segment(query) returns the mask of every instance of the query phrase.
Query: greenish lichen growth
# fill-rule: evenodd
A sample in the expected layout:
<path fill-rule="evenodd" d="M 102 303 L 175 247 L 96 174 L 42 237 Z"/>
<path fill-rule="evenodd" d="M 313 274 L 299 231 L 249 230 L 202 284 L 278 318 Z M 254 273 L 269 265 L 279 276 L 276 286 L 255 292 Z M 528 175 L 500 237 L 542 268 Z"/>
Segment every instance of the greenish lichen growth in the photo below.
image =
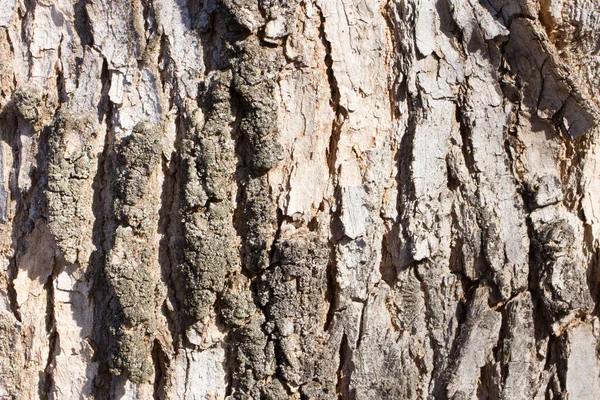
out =
<path fill-rule="evenodd" d="M 232 216 L 235 208 L 234 197 L 236 187 L 233 177 L 236 166 L 235 143 L 231 135 L 234 119 L 231 107 L 230 89 L 231 73 L 223 70 L 210 76 L 203 94 L 202 108 L 204 112 L 199 111 L 189 122 L 191 134 L 183 140 L 181 159 L 182 173 L 181 186 L 182 248 L 178 271 L 181 281 L 180 299 L 188 325 L 204 320 L 217 298 L 217 294 L 223 290 L 226 276 L 239 264 L 236 246 L 236 232 L 232 224 Z"/>
<path fill-rule="evenodd" d="M 270 265 L 271 246 L 277 229 L 276 204 L 271 192 L 267 172 L 276 167 L 283 156 L 283 149 L 279 141 L 278 118 L 278 81 L 280 72 L 285 63 L 281 48 L 263 45 L 257 36 L 251 35 L 230 42 L 232 80 L 230 94 L 233 98 L 239 120 L 236 136 L 239 145 L 241 164 L 238 169 L 243 181 L 238 199 L 242 206 L 238 222 L 238 233 L 242 239 L 242 265 L 252 282 L 259 281 Z M 255 308 L 255 301 L 261 303 L 249 284 L 246 290 L 226 291 L 219 302 L 219 314 L 222 320 L 230 329 L 230 343 L 235 365 L 232 377 L 233 398 L 277 398 L 286 392 L 274 383 L 276 363 L 275 342 L 269 335 L 273 327 L 265 323 L 264 310 Z M 241 2 L 248 7 L 231 7 L 232 1 L 228 1 L 229 9 L 239 24 L 251 31 L 262 28 L 256 28 L 248 14 L 252 15 L 251 2 Z"/>
<path fill-rule="evenodd" d="M 201 110 L 186 117 L 184 123 L 187 134 L 183 137 L 180 158 L 180 211 L 181 215 L 180 258 L 178 265 L 180 305 L 188 324 L 201 325 L 216 313 L 217 321 L 227 326 L 233 366 L 232 378 L 233 398 L 281 398 L 285 393 L 283 386 L 274 379 L 276 362 L 274 340 L 268 336 L 273 327 L 266 326 L 263 310 L 257 308 L 253 285 L 269 267 L 271 247 L 277 227 L 276 204 L 271 192 L 267 172 L 275 167 L 283 157 L 283 148 L 279 142 L 278 119 L 278 79 L 285 62 L 281 48 L 266 45 L 255 35 L 247 35 L 247 31 L 261 33 L 267 21 L 263 17 L 276 18 L 264 11 L 274 5 L 257 1 L 239 0 L 220 0 L 215 10 L 213 26 L 224 24 L 230 27 L 219 35 L 217 49 L 229 49 L 228 64 L 208 74 L 199 100 Z M 244 276 L 240 273 L 240 251 Z M 236 247 L 239 238 L 242 248 Z"/>
<path fill-rule="evenodd" d="M 245 255 L 244 264 L 251 273 L 255 274 L 269 266 L 269 253 L 277 223 L 276 208 L 265 172 L 277 166 L 283 155 L 283 149 L 278 140 L 278 117 L 277 82 L 283 63 L 283 57 L 280 49 L 262 46 L 258 38 L 250 37 L 234 46 L 237 55 L 232 62 L 233 70 L 233 88 L 239 97 L 243 114 L 239 127 L 240 137 L 245 149 L 243 156 L 248 169 L 248 175 L 245 187 L 245 210 L 244 217 Z"/>
<path fill-rule="evenodd" d="M 258 0 L 220 0 L 219 3 L 233 18 L 238 25 L 250 32 L 256 32 L 265 22 L 264 18 L 262 15 Z"/>
<path fill-rule="evenodd" d="M 49 152 L 48 157 L 48 179 L 45 194 L 47 201 L 49 228 L 56 240 L 57 246 L 66 262 L 75 263 L 78 258 L 82 225 L 88 223 L 89 217 L 87 213 L 91 206 L 89 195 L 92 177 L 96 163 L 96 159 L 92 142 L 96 137 L 95 125 L 89 118 L 69 114 L 61 113 L 56 118 L 48 139 Z"/>
<path fill-rule="evenodd" d="M 256 313 L 256 308 L 253 301 L 252 293 L 247 290 L 232 290 L 231 288 L 227 288 L 221 296 L 218 303 L 219 315 L 223 323 L 234 329 L 239 327 L 246 323 L 246 321 Z"/>
<path fill-rule="evenodd" d="M 12 99 L 18 115 L 31 124 L 36 124 L 41 117 L 43 100 L 43 91 L 39 86 L 31 84 L 24 84 L 15 91 Z"/>
<path fill-rule="evenodd" d="M 270 195 L 270 189 L 267 177 L 263 175 L 250 179 L 246 186 L 246 200 L 244 217 L 245 221 L 245 251 L 246 256 L 244 262 L 247 268 L 251 273 L 256 274 L 265 269 L 270 265 L 270 250 L 277 224 L 276 207 L 273 200 Z"/>
<path fill-rule="evenodd" d="M 140 122 L 134 126 L 131 135 L 124 138 L 118 147 L 116 152 L 118 164 L 125 170 L 134 171 L 144 176 L 149 176 L 153 171 L 159 160 L 161 152 L 160 132 L 155 124 L 148 122 Z"/>
<path fill-rule="evenodd" d="M 282 384 L 279 379 L 275 378 L 270 381 L 265 387 L 262 392 L 263 392 L 261 398 L 264 398 L 266 400 L 280 400 L 289 399 L 290 395 L 287 392 Z"/>
<path fill-rule="evenodd" d="M 115 216 L 120 223 L 133 228 L 141 233 L 149 228 L 145 225 L 150 222 L 150 215 L 152 208 L 143 205 L 145 199 L 153 189 L 148 183 L 149 178 L 159 162 L 162 148 L 158 128 L 150 123 L 144 122 L 138 124 L 134 127 L 131 135 L 123 139 L 116 147 L 114 169 L 116 176 L 113 182 Z"/>
<path fill-rule="evenodd" d="M 113 300 L 111 304 L 112 316 L 112 331 L 114 345 L 110 350 L 110 371 L 115 374 L 125 374 L 130 381 L 138 383 L 148 380 L 152 372 L 150 350 L 155 328 L 154 313 L 154 294 L 156 285 L 153 278 L 152 270 L 158 268 L 153 240 L 158 221 L 156 206 L 158 195 L 153 187 L 155 174 L 159 167 L 161 154 L 160 130 L 156 125 L 145 122 L 136 125 L 131 134 L 115 145 L 114 157 L 109 159 L 108 170 L 111 181 L 111 192 L 113 200 L 113 213 L 116 226 L 112 240 L 112 245 L 106 254 L 105 274 L 113 294 Z"/>
<path fill-rule="evenodd" d="M 126 370 L 127 376 L 131 382 L 139 384 L 144 382 L 151 376 L 153 371 L 152 360 L 148 356 L 148 352 L 146 346 L 140 345 L 146 341 L 144 332 L 134 330 L 130 332 L 120 328 L 111 332 L 114 336 L 117 349 L 114 349 L 111 361 L 111 367 L 110 371 L 115 375 L 120 375 Z"/>
<path fill-rule="evenodd" d="M 336 367 L 333 362 L 334 355 L 329 353 L 328 337 L 324 330 L 328 309 L 326 296 L 327 286 L 327 267 L 329 260 L 329 249 L 325 240 L 320 239 L 316 234 L 306 231 L 298 231 L 293 236 L 280 240 L 275 246 L 273 265 L 261 281 L 263 291 L 268 293 L 267 315 L 269 320 L 274 322 L 273 338 L 275 339 L 283 360 L 279 367 L 281 380 L 293 387 L 300 387 L 311 392 L 310 398 L 326 398 L 328 393 L 335 393 L 335 382 L 334 378 Z"/>
<path fill-rule="evenodd" d="M 115 248 L 108 255 L 108 263 L 105 270 L 119 304 L 120 313 L 116 316 L 125 323 L 135 326 L 151 320 L 153 313 L 153 300 L 154 283 L 150 272 L 145 268 L 153 263 L 151 250 L 131 236 L 127 229 L 119 227 L 116 233 Z"/>
<path fill-rule="evenodd" d="M 308 398 L 330 398 L 335 392 L 336 365 L 328 343 L 329 338 L 324 329 L 328 309 L 327 302 L 327 268 L 329 261 L 329 249 L 326 242 L 313 233 L 301 231 L 293 236 L 284 239 L 274 245 L 274 257 L 268 269 L 257 273 L 254 280 L 261 310 L 257 309 L 253 301 L 253 294 L 248 290 L 239 289 L 250 285 L 246 278 L 239 278 L 235 284 L 236 290 L 228 287 L 218 301 L 219 314 L 231 333 L 230 343 L 236 368 L 232 377 L 235 390 L 232 399 L 256 398 L 285 399 L 291 396 L 284 387 L 301 387 L 301 393 Z M 277 369 L 277 379 L 273 378 Z"/>
<path fill-rule="evenodd" d="M 233 386 L 237 389 L 232 397 L 236 399 L 257 398 L 263 398 L 264 390 L 265 386 L 263 381 L 268 377 L 274 375 L 276 371 L 275 354 L 275 350 L 273 342 L 268 340 L 268 338 L 264 331 L 265 318 L 262 313 L 258 313 L 237 329 L 233 331 L 231 339 L 232 351 L 236 367 L 232 376 L 233 380 Z"/>
<path fill-rule="evenodd" d="M 285 63 L 280 49 L 274 49 L 260 45 L 259 39 L 253 36 L 243 41 L 236 43 L 235 48 L 237 56 L 232 62 L 234 71 L 233 80 L 234 88 L 241 98 L 242 104 L 245 114 L 240 123 L 240 131 L 245 138 L 250 149 L 245 160 L 250 168 L 257 171 L 265 171 L 275 167 L 283 155 L 283 149 L 278 140 L 278 105 L 276 97 L 278 75 Z"/>

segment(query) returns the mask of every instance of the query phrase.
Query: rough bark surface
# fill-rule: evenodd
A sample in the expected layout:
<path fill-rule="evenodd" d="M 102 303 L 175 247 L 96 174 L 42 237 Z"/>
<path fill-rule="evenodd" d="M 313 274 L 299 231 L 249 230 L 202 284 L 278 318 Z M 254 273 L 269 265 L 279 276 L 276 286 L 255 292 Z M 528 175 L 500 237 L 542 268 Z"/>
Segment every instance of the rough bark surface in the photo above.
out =
<path fill-rule="evenodd" d="M 598 318 L 600 227 L 600 0 L 0 0 L 0 399 L 600 399 L 600 322 Z"/>

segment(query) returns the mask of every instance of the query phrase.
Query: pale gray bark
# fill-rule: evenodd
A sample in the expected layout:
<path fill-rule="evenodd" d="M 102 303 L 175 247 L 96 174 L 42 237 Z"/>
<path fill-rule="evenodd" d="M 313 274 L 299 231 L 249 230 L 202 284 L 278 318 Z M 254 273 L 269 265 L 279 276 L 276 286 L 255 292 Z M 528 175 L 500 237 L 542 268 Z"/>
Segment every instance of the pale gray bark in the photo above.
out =
<path fill-rule="evenodd" d="M 134 0 L 129 2 L 106 0 L 0 0 L 0 399 L 600 399 L 600 323 L 597 312 L 600 233 L 599 97 L 600 93 L 600 0 Z"/>

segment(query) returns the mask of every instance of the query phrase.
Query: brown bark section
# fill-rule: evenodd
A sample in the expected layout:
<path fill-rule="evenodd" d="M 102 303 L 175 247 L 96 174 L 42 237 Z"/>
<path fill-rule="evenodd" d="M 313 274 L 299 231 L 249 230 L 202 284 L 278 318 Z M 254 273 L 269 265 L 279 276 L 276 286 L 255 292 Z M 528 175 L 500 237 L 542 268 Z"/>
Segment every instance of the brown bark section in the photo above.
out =
<path fill-rule="evenodd" d="M 599 323 L 596 307 L 599 278 L 600 201 L 599 128 L 600 3 L 596 0 L 363 0 L 266 1 L 256 0 L 0 1 L 0 399 L 288 399 L 600 399 Z"/>

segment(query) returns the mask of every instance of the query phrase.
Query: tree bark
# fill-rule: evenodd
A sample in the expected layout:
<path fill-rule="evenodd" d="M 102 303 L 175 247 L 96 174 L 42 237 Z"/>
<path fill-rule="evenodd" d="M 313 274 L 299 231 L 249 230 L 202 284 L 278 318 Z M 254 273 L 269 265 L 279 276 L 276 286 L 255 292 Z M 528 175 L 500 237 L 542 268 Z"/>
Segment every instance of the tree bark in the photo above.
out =
<path fill-rule="evenodd" d="M 600 131 L 598 127 L 600 84 L 600 1 L 596 0 L 104 0 L 0 0 L 0 399 L 600 399 L 600 323 L 596 306 L 600 280 Z"/>

